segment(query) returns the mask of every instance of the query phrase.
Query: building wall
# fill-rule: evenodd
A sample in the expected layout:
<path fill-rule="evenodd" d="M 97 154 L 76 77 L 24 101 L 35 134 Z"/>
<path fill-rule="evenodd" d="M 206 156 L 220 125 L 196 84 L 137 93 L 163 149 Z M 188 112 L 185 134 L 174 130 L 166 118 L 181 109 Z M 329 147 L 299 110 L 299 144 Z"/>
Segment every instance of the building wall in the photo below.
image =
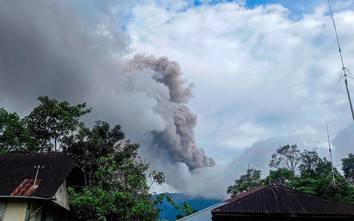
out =
<path fill-rule="evenodd" d="M 51 202 L 47 201 L 40 200 L 26 199 L 0 199 L 0 221 L 69 221 L 69 212 L 64 209 L 60 209 L 58 206 L 54 206 Z"/>
<path fill-rule="evenodd" d="M 27 219 L 29 218 L 29 220 L 27 221 L 40 221 L 42 220 L 42 216 L 45 204 L 45 202 L 37 201 L 31 201 L 29 204 L 29 210 L 28 214 Z"/>
<path fill-rule="evenodd" d="M 59 205 L 67 209 L 68 210 L 70 210 L 68 198 L 68 196 L 66 184 L 66 179 L 57 191 L 54 196 L 54 197 L 56 200 L 52 202 L 54 202 Z"/>
<path fill-rule="evenodd" d="M 4 211 L 3 216 L 3 221 L 24 221 L 26 217 L 27 211 L 27 206 L 28 206 L 26 201 L 25 201 L 12 200 L 7 202 L 3 211 Z"/>

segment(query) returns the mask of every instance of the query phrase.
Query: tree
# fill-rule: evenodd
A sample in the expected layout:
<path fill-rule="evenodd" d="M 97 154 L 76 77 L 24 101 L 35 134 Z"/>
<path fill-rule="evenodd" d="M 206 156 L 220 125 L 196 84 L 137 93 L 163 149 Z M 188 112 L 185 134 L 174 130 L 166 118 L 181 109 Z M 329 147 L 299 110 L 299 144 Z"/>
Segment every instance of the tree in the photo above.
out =
<path fill-rule="evenodd" d="M 343 158 L 342 161 L 342 169 L 344 173 L 344 176 L 348 181 L 353 182 L 354 182 L 354 155 L 353 153 L 349 153 L 347 158 Z"/>
<path fill-rule="evenodd" d="M 349 153 L 348 158 L 342 158 L 343 165 L 342 169 L 346 177 L 341 176 L 337 169 L 332 167 L 331 163 L 325 158 L 321 158 L 318 154 L 315 148 L 309 151 L 307 150 L 300 152 L 295 144 L 291 146 L 287 145 L 278 148 L 272 156 L 269 165 L 272 168 L 276 168 L 276 170 L 270 170 L 268 175 L 263 182 L 260 178 L 261 171 L 257 171 L 253 176 L 251 171 L 247 171 L 247 174 L 241 176 L 239 179 L 235 180 L 235 184 L 227 188 L 227 193 L 234 195 L 241 193 L 263 183 L 266 185 L 281 185 L 311 194 L 319 196 L 333 201 L 339 201 L 354 205 L 354 187 L 346 181 L 352 179 L 351 175 L 353 171 L 353 163 L 354 155 Z M 336 182 L 333 184 L 333 175 Z"/>
<path fill-rule="evenodd" d="M 227 193 L 232 195 L 230 196 L 233 196 L 245 192 L 253 188 L 262 184 L 261 173 L 261 171 L 260 170 L 256 170 L 252 168 L 253 169 L 248 169 L 246 174 L 240 176 L 240 178 L 235 180 L 235 184 L 228 187 L 227 189 Z"/>
<path fill-rule="evenodd" d="M 316 191 L 316 195 L 326 198 L 333 201 L 341 201 L 349 204 L 354 205 L 354 187 L 347 182 L 344 177 L 340 175 L 336 170 L 336 175 L 335 177 L 336 181 L 336 185 L 331 185 L 333 180 L 332 181 L 332 176 L 323 176 L 317 181 L 315 191 Z"/>
<path fill-rule="evenodd" d="M 160 211 L 156 206 L 163 201 L 163 195 L 153 198 L 149 190 L 146 173 L 150 165 L 138 156 L 139 144 L 126 140 L 120 125 L 110 126 L 108 122 L 98 121 L 91 129 L 79 120 L 84 115 L 91 111 L 84 103 L 72 106 L 67 102 L 60 102 L 45 96 L 37 98 L 41 103 L 29 115 L 22 119 L 15 113 L 9 114 L 4 109 L 0 109 L 0 152 L 59 151 L 65 149 L 68 154 L 77 160 L 77 164 L 87 173 L 88 184 L 83 190 L 69 189 L 69 203 L 76 220 L 102 220 L 106 221 L 121 220 L 156 220 Z M 163 172 L 154 171 L 148 176 L 158 184 L 162 184 L 165 179 Z"/>
<path fill-rule="evenodd" d="M 303 177 L 318 178 L 324 175 L 328 175 L 331 169 L 331 165 L 329 161 L 328 162 L 326 158 L 320 158 L 315 148 L 310 151 L 306 150 L 305 150 L 300 154 L 301 156 L 301 162 L 299 166 L 300 174 Z"/>
<path fill-rule="evenodd" d="M 144 173 L 146 167 L 141 167 L 141 164 L 135 165 L 131 161 L 126 164 L 119 166 L 113 158 L 107 158 L 101 157 L 99 160 L 99 167 L 97 171 L 94 175 L 94 181 L 81 192 L 76 192 L 72 189 L 69 190 L 70 201 L 69 201 L 77 220 L 103 220 L 107 221 L 114 220 L 156 220 L 159 213 L 160 212 L 154 208 L 159 202 L 159 200 L 154 200 L 148 191 L 148 187 L 146 183 L 146 177 Z"/>
<path fill-rule="evenodd" d="M 292 182 L 295 178 L 293 172 L 288 169 L 284 168 L 280 168 L 274 171 L 270 170 L 269 175 L 265 178 L 264 183 L 270 185 L 279 185 L 288 186 L 288 184 Z"/>
<path fill-rule="evenodd" d="M 60 102 L 55 99 L 51 99 L 46 96 L 42 96 L 37 99 L 40 101 L 40 105 L 35 108 L 28 116 L 25 120 L 27 121 L 29 129 L 32 131 L 39 143 L 38 151 L 59 151 L 61 148 L 61 143 L 63 139 L 68 137 L 77 130 L 84 124 L 78 119 L 92 110 L 86 107 L 86 103 L 79 104 L 72 106 L 67 102 Z"/>
<path fill-rule="evenodd" d="M 130 141 L 124 141 L 125 136 L 121 129 L 121 125 L 115 125 L 112 129 L 108 123 L 103 121 L 97 121 L 92 129 L 82 126 L 78 132 L 67 139 L 63 139 L 63 143 L 67 149 L 67 153 L 77 159 L 80 166 L 85 170 L 89 183 L 95 182 L 94 176 L 100 165 L 98 159 L 101 157 L 115 156 L 115 161 L 122 163 L 126 160 L 131 158 L 136 152 L 140 145 L 130 143 Z"/>
<path fill-rule="evenodd" d="M 286 145 L 278 148 L 274 154 L 272 155 L 272 159 L 270 160 L 269 165 L 272 168 L 284 168 L 288 169 L 294 173 L 292 174 L 296 174 L 297 167 L 300 162 L 301 157 L 300 152 L 296 145 Z"/>
<path fill-rule="evenodd" d="M 68 139 L 67 145 L 69 154 L 75 157 L 86 172 L 89 185 L 81 192 L 70 191 L 70 202 L 74 209 L 74 212 L 78 220 L 118 220 L 156 220 L 160 210 L 155 209 L 156 205 L 161 202 L 160 198 L 154 199 L 149 192 L 149 185 L 148 187 L 145 173 L 149 165 L 140 158 L 137 153 L 139 145 L 123 139 L 125 136 L 119 125 L 112 127 L 106 122 L 102 121 L 97 121 L 93 128 L 82 127 L 80 131 L 72 138 Z M 158 184 L 162 184 L 165 178 L 162 172 L 153 171 L 149 176 L 152 180 Z"/>
<path fill-rule="evenodd" d="M 9 152 L 25 152 L 32 151 L 35 147 L 37 145 L 36 141 L 33 137 L 32 131 L 27 130 L 25 122 L 15 113 L 9 113 L 4 109 L 0 107 L 0 153 Z"/>
<path fill-rule="evenodd" d="M 193 210 L 193 209 L 188 203 L 184 202 L 178 209 L 181 211 L 176 215 L 176 219 L 180 219 L 184 217 L 188 216 L 196 212 L 197 212 L 197 210 Z"/>

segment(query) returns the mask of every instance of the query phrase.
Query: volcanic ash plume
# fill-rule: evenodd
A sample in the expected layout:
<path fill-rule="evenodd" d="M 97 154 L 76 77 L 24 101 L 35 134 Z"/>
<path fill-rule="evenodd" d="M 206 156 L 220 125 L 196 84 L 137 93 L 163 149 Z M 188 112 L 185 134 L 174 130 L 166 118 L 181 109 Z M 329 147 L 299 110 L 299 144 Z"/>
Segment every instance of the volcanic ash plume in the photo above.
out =
<path fill-rule="evenodd" d="M 196 125 L 197 116 L 190 111 L 186 105 L 190 97 L 192 96 L 191 89 L 193 85 L 190 84 L 185 86 L 186 82 L 181 78 L 182 74 L 179 66 L 177 62 L 170 61 L 164 57 L 157 59 L 152 56 L 136 55 L 133 60 L 129 63 L 129 73 L 134 74 L 134 72 L 145 72 L 151 75 L 153 79 L 167 87 L 168 90 L 161 90 L 157 100 L 158 103 L 155 108 L 155 112 L 163 118 L 165 122 L 165 126 L 164 130 L 152 132 L 153 138 L 152 143 L 152 147 L 156 148 L 158 152 L 167 154 L 169 158 L 173 163 L 180 162 L 184 162 L 190 170 L 194 170 L 200 167 L 207 167 L 214 166 L 215 164 L 214 160 L 206 156 L 203 150 L 196 145 L 194 137 L 194 129 Z"/>
<path fill-rule="evenodd" d="M 181 77 L 179 65 L 164 58 L 157 59 L 153 57 L 137 56 L 128 63 L 129 72 L 125 70 L 127 63 L 123 57 L 130 51 L 129 45 L 130 39 L 126 31 L 123 31 L 125 10 L 129 10 L 137 1 L 112 0 L 108 1 L 84 0 L 72 1 L 68 0 L 54 1 L 35 0 L 31 1 L 13 0 L 9 1 L 0 1 L 0 92 L 0 107 L 25 115 L 38 104 L 36 98 L 44 95 L 74 104 L 85 102 L 94 109 L 85 119 L 88 125 L 97 120 L 102 120 L 121 125 L 128 138 L 143 144 L 142 157 L 153 163 L 158 162 L 166 163 L 166 159 L 173 163 L 184 161 L 192 169 L 205 166 L 210 166 L 214 164 L 195 143 L 193 133 L 197 117 L 189 111 L 186 105 L 191 95 L 191 87 Z"/>

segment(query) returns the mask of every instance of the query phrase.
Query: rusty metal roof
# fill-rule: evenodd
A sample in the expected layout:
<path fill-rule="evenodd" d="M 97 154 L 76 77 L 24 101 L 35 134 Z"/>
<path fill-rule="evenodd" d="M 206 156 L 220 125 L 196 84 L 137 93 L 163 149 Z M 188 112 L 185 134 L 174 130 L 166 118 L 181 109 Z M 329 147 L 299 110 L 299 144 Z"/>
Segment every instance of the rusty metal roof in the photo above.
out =
<path fill-rule="evenodd" d="M 322 216 L 354 216 L 354 207 L 349 205 L 337 202 L 332 202 L 324 199 L 317 196 L 311 195 L 292 189 L 281 186 L 267 186 L 269 187 L 260 188 L 245 196 L 237 198 L 229 203 L 212 210 L 213 215 L 223 214 L 246 215 L 264 215 L 264 216 L 277 214 L 278 215 L 295 216 L 299 215 Z"/>
<path fill-rule="evenodd" d="M 257 187 L 256 187 L 246 192 L 239 194 L 236 195 L 224 201 L 225 202 L 230 203 L 228 202 L 232 202 L 238 199 L 242 198 L 251 194 L 260 190 L 264 188 L 266 188 L 266 186 L 259 186 Z"/>
<path fill-rule="evenodd" d="M 75 160 L 63 153 L 41 153 L 31 154 L 18 153 L 14 154 L 0 154 L 0 196 L 25 196 L 44 197 L 49 198 L 54 196 L 56 192 L 68 176 L 75 166 Z M 35 188 L 33 188 L 33 183 L 36 177 L 37 169 L 38 171 Z"/>
<path fill-rule="evenodd" d="M 41 181 L 41 179 L 36 179 L 38 180 L 32 179 L 24 179 L 22 183 L 9 195 L 14 196 L 31 196 L 32 193 L 38 188 L 39 184 Z"/>

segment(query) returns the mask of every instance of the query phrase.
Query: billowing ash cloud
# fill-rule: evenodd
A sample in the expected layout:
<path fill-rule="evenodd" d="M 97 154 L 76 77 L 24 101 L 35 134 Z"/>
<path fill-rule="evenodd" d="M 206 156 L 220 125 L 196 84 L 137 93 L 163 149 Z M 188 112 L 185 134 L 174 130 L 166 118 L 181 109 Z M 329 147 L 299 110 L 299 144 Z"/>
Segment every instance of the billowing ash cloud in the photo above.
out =
<path fill-rule="evenodd" d="M 129 8 L 133 1 L 105 1 L 85 0 L 71 1 L 67 0 L 59 1 L 46 1 L 38 0 L 30 1 L 12 0 L 0 2 L 0 106 L 24 116 L 37 104 L 36 97 L 45 95 L 60 100 L 65 100 L 73 104 L 85 102 L 94 110 L 85 120 L 90 124 L 97 120 L 105 120 L 113 124 L 121 124 L 124 131 L 131 140 L 141 143 L 144 155 L 149 161 L 153 161 L 157 158 L 167 163 L 185 162 L 190 169 L 214 165 L 213 160 L 205 156 L 204 151 L 196 146 L 193 131 L 196 124 L 196 117 L 186 106 L 191 94 L 192 85 L 187 85 L 181 77 L 180 65 L 165 58 L 157 59 L 153 57 L 137 56 L 129 62 L 122 57 L 129 51 L 129 44 L 130 38 L 124 30 L 124 23 L 122 19 L 125 15 L 125 8 Z"/>
<path fill-rule="evenodd" d="M 185 104 L 192 95 L 191 91 L 192 85 L 190 84 L 185 86 L 186 82 L 181 78 L 182 74 L 178 63 L 171 61 L 164 57 L 157 59 L 152 56 L 147 57 L 142 55 L 134 57 L 129 66 L 129 71 L 132 72 L 139 70 L 153 70 L 152 78 L 159 82 L 163 83 L 168 89 L 169 93 L 164 96 L 160 96 L 158 100 L 158 104 L 155 108 L 156 113 L 162 117 L 165 121 L 165 129 L 158 131 L 152 131 L 153 137 L 152 146 L 166 152 L 170 160 L 175 163 L 178 162 L 185 162 L 191 171 L 199 167 L 214 166 L 215 164 L 214 160 L 206 156 L 203 150 L 197 146 L 194 137 L 194 129 L 196 125 L 197 116 L 191 112 Z"/>

